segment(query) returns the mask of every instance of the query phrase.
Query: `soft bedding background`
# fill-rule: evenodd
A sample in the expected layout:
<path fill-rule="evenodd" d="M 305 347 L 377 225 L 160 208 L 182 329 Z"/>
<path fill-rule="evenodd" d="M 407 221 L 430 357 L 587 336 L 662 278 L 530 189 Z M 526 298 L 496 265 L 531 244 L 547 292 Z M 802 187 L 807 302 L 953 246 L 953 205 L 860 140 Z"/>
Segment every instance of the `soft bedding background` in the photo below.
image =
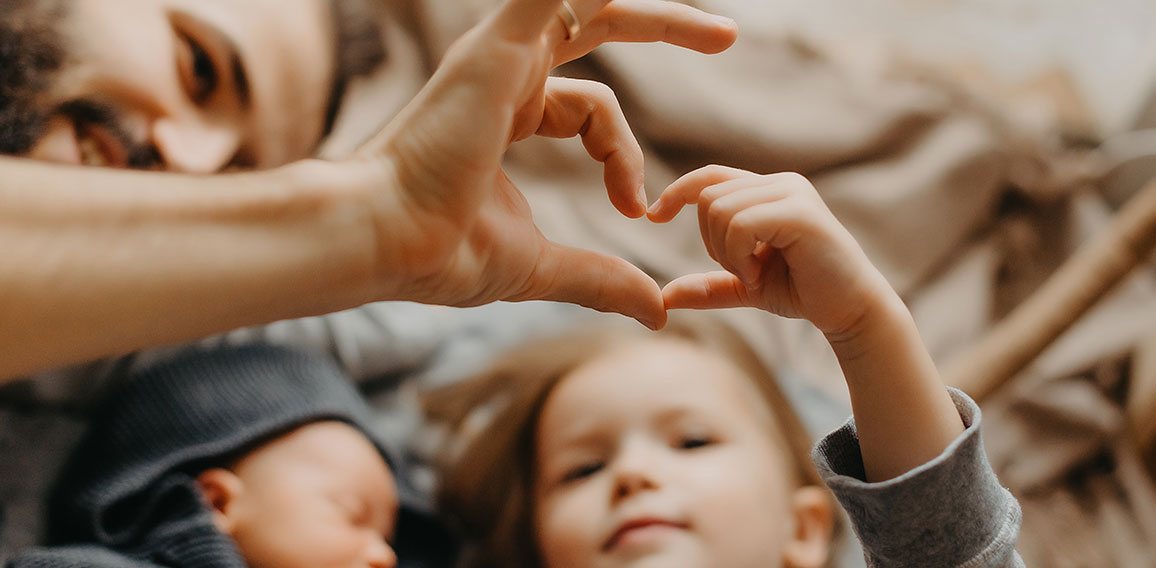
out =
<path fill-rule="evenodd" d="M 598 79 L 613 86 L 646 153 L 651 198 L 681 173 L 711 162 L 766 172 L 792 170 L 806 174 L 907 301 L 937 362 L 948 363 L 1034 290 L 1083 242 L 1103 228 L 1119 205 L 1156 171 L 1156 144 L 1141 129 L 1156 125 L 1156 4 L 1140 1 L 957 0 L 803 1 L 715 0 L 697 4 L 740 20 L 740 41 L 728 53 L 709 57 L 660 46 L 609 46 L 562 69 L 561 74 Z M 1150 468 L 1153 445 L 1136 426 L 1154 407 L 1139 404 L 1156 377 L 1156 268 L 1150 259 L 1007 386 L 983 402 L 988 452 L 1000 476 L 1024 505 L 1024 526 L 1019 548 L 1028 566 L 1151 566 L 1156 555 L 1156 493 Z M 394 443 L 416 458 L 427 438 L 413 406 L 417 391 L 469 375 L 495 351 L 524 337 L 600 317 L 577 308 L 545 304 L 505 305 L 459 310 L 404 304 L 379 304 L 340 314 L 239 331 L 217 341 L 272 340 L 333 352 L 362 381 Z M 661 227 L 621 218 L 608 206 L 599 173 L 576 140 L 529 140 L 511 149 L 507 170 L 526 192 L 544 232 L 556 240 L 620 254 L 662 280 L 710 267 L 691 215 Z M 83 413 L 115 369 L 147 364 L 163 351 L 68 370 L 0 391 L 0 560 L 39 538 L 43 492 L 83 425 Z M 339 157 L 382 123 L 417 90 L 449 43 L 485 11 L 488 0 L 405 1 L 384 12 L 391 57 L 377 76 L 353 89 L 325 154 Z M 847 396 L 826 343 L 808 324 L 735 309 L 725 315 L 783 376 L 816 431 L 836 423 Z M 427 471 L 417 468 L 418 482 L 431 483 Z"/>

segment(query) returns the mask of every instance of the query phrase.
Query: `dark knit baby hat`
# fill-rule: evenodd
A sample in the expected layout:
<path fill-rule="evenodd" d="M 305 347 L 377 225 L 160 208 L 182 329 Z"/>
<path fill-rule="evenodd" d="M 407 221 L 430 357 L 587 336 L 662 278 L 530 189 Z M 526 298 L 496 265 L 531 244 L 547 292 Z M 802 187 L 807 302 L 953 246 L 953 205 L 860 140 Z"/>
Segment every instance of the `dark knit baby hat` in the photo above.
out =
<path fill-rule="evenodd" d="M 93 543 L 166 565 L 233 565 L 236 554 L 230 543 L 212 530 L 210 516 L 195 485 L 195 476 L 206 469 L 223 466 L 264 442 L 304 424 L 324 420 L 340 420 L 355 426 L 373 442 L 389 463 L 388 453 L 373 433 L 371 412 L 346 375 L 328 358 L 270 345 L 246 345 L 190 350 L 169 361 L 153 367 L 127 381 L 96 410 L 88 433 L 68 464 L 54 494 L 50 512 L 50 538 L 57 543 Z M 398 488 L 404 499 L 406 488 Z"/>

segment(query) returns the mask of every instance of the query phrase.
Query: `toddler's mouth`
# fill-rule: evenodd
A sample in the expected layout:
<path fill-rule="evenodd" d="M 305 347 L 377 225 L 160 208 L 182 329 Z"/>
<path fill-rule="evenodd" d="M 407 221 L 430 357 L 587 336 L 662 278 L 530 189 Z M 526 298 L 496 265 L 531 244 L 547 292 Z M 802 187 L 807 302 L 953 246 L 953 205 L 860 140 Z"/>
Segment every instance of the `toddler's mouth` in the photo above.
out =
<path fill-rule="evenodd" d="M 603 544 L 603 551 L 610 551 L 623 544 L 636 540 L 647 538 L 652 535 L 658 537 L 662 533 L 670 531 L 680 531 L 688 528 L 688 524 L 655 517 L 641 517 L 623 522 Z"/>

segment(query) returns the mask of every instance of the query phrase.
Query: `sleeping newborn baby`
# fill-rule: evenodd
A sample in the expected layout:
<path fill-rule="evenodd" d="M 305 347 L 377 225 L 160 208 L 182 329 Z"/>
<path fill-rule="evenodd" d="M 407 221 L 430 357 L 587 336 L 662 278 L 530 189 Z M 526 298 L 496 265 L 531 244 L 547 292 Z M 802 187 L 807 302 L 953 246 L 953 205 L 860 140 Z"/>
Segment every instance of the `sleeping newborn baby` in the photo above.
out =
<path fill-rule="evenodd" d="M 89 430 L 55 488 L 49 514 L 49 538 L 54 547 L 30 550 L 12 561 L 12 567 L 126 566 L 294 568 L 354 567 L 389 568 L 399 564 L 392 543 L 397 533 L 399 504 L 411 527 L 421 518 L 418 494 L 395 482 L 384 446 L 374 440 L 369 408 L 339 369 L 327 359 L 271 346 L 254 345 L 190 352 L 134 378 L 111 394 L 96 412 Z M 436 530 L 420 536 L 437 539 Z"/>

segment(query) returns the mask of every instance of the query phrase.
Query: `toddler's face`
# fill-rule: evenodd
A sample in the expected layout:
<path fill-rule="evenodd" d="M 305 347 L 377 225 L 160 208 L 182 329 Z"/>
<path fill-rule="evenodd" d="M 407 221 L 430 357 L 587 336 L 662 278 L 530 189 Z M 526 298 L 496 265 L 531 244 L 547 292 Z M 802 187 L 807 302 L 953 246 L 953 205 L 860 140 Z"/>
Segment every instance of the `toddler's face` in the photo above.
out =
<path fill-rule="evenodd" d="M 687 343 L 664 340 L 644 342 L 606 355 L 580 367 L 559 383 L 544 405 L 536 430 L 536 465 L 534 484 L 536 538 L 546 567 L 712 567 L 723 568 L 779 566 L 782 561 L 780 552 L 792 529 L 789 510 L 792 488 L 789 459 L 773 432 L 773 420 L 763 399 L 744 373 L 720 357 Z"/>
<path fill-rule="evenodd" d="M 366 568 L 391 568 L 397 561 L 388 541 L 393 532 L 398 507 L 395 483 L 385 461 L 369 440 L 356 429 L 342 422 L 311 423 L 258 448 L 240 460 L 233 470 L 210 470 L 199 477 L 207 499 L 214 508 L 218 527 L 234 539 L 251 568 Z"/>

